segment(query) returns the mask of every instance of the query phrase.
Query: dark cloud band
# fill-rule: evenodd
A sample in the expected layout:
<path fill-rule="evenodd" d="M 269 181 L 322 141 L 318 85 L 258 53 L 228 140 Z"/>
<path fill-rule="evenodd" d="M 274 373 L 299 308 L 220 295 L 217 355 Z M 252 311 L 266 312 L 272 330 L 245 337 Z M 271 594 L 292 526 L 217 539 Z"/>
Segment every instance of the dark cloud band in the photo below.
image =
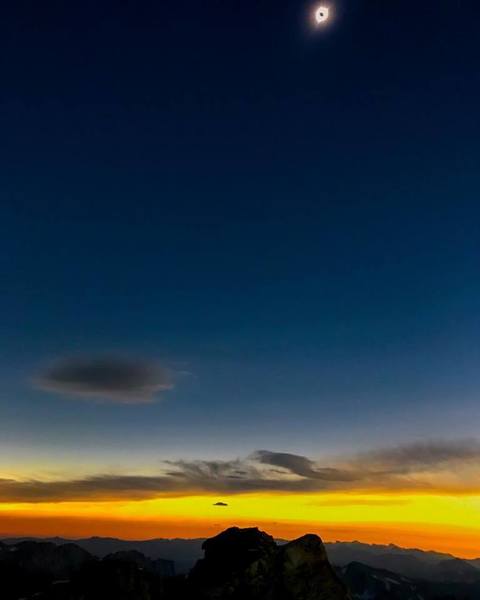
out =
<path fill-rule="evenodd" d="M 157 393 L 171 389 L 173 385 L 172 373 L 167 369 L 153 362 L 109 357 L 94 357 L 90 358 L 69 359 L 58 362 L 42 373 L 35 381 L 36 386 L 44 390 L 76 397 L 93 398 L 114 402 L 131 404 L 152 402 Z"/>

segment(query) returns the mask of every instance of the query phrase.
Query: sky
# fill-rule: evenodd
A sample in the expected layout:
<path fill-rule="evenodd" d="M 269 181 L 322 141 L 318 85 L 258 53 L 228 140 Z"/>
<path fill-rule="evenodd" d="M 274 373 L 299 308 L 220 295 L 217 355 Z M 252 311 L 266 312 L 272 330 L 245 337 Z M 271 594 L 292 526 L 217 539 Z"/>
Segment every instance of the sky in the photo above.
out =
<path fill-rule="evenodd" d="M 286 538 L 312 530 L 326 539 L 360 540 L 441 549 L 463 556 L 480 556 L 480 508 L 479 299 L 480 152 L 478 3 L 461 0 L 427 0 L 412 6 L 392 0 L 329 0 L 330 20 L 317 28 L 312 19 L 315 1 L 265 0 L 38 2 L 20 0 L 2 9 L 0 33 L 0 535 L 95 535 L 137 538 L 209 535 L 228 525 L 257 525 Z"/>

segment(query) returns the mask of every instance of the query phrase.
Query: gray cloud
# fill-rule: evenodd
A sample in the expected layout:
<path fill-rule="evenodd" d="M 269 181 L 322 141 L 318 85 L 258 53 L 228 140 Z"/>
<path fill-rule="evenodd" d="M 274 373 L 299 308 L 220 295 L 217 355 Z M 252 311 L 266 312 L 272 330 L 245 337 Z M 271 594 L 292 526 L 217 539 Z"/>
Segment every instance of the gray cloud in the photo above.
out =
<path fill-rule="evenodd" d="M 477 440 L 467 439 L 468 440 L 444 441 L 428 441 L 377 450 L 359 455 L 358 462 L 368 465 L 372 469 L 378 469 L 392 473 L 400 474 L 415 471 L 415 472 L 446 467 L 458 462 L 464 463 L 480 460 L 480 444 Z"/>
<path fill-rule="evenodd" d="M 167 369 L 153 362 L 111 357 L 91 357 L 62 360 L 44 371 L 34 382 L 37 387 L 44 390 L 77 397 L 94 398 L 120 403 L 127 403 L 131 404 L 152 402 L 156 393 L 168 390 L 173 387 L 172 373 Z"/>
<path fill-rule="evenodd" d="M 155 477 L 143 476 L 113 475 L 105 474 L 78 479 L 50 481 L 33 480 L 23 481 L 8 479 L 0 479 L 0 502 L 36 503 L 47 502 L 76 501 L 93 499 L 104 500 L 123 498 L 128 499 L 138 500 L 156 497 L 168 492 L 175 491 L 176 487 L 170 478 L 162 476 Z"/>
<path fill-rule="evenodd" d="M 295 493 L 325 491 L 396 491 L 421 490 L 425 492 L 443 490 L 468 493 L 472 491 L 479 492 L 480 485 L 467 469 L 480 469 L 480 443 L 474 440 L 451 442 L 441 441 L 400 446 L 331 460 L 329 466 L 323 466 L 305 456 L 261 450 L 243 459 L 227 460 L 165 461 L 162 472 L 154 476 L 103 474 L 77 479 L 68 479 L 52 481 L 0 479 L 0 502 L 55 502 L 60 501 L 126 499 L 137 500 L 173 495 L 182 496 L 197 493 L 225 495 L 253 492 L 284 492 Z M 471 475 L 462 479 L 462 474 L 467 472 Z"/>
<path fill-rule="evenodd" d="M 295 475 L 310 479 L 334 482 L 345 481 L 354 481 L 357 477 L 354 473 L 336 468 L 328 467 L 318 467 L 315 462 L 303 456 L 286 453 L 274 452 L 263 450 L 259 450 L 251 456 L 261 463 L 281 468 Z"/>
<path fill-rule="evenodd" d="M 222 507 L 228 507 L 228 503 L 222 502 L 217 502 L 213 504 L 213 506 Z"/>

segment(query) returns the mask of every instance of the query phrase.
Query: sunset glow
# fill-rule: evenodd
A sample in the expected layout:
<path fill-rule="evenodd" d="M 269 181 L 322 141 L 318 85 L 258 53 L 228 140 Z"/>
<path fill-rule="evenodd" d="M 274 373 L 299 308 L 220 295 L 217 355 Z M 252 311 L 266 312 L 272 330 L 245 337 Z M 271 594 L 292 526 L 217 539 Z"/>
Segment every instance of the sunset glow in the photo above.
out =
<path fill-rule="evenodd" d="M 276 494 L 246 494 L 222 498 L 229 506 L 220 508 L 212 505 L 218 500 L 217 496 L 177 497 L 137 502 L 111 502 L 23 504 L 3 504 L 0 510 L 2 534 L 80 537 L 93 535 L 114 536 L 132 539 L 145 539 L 155 537 L 207 537 L 233 524 L 241 526 L 258 526 L 278 537 L 291 538 L 310 532 L 318 533 L 327 541 L 342 540 L 357 540 L 374 543 L 394 543 L 405 546 L 440 550 L 467 557 L 475 557 L 480 543 L 480 524 L 476 523 L 480 507 L 480 496 L 361 494 L 280 495 Z"/>

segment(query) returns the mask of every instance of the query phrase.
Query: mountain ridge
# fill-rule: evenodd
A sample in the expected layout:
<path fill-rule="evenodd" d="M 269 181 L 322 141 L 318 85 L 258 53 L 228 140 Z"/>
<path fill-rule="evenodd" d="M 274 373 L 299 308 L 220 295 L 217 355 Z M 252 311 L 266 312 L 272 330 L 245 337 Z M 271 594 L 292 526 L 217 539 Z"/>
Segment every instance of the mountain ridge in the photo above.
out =
<path fill-rule="evenodd" d="M 312 533 L 282 545 L 277 544 L 274 538 L 256 528 L 241 529 L 233 527 L 203 542 L 204 557 L 198 561 L 188 576 L 174 577 L 173 565 L 168 569 L 167 561 L 153 560 L 136 551 L 120 551 L 98 559 L 72 542 L 62 545 L 44 541 L 20 541 L 14 544 L 0 544 L 0 594 L 3 600 L 103 600 L 110 598 L 127 600 L 352 600 L 349 592 L 330 564 L 321 539 Z"/>
<path fill-rule="evenodd" d="M 480 559 L 464 559 L 449 553 L 402 547 L 395 544 L 369 544 L 355 540 L 351 542 L 338 541 L 332 542 L 323 542 L 330 560 L 336 566 L 343 566 L 352 562 L 359 562 L 375 568 L 390 570 L 409 577 L 434 578 L 436 566 L 443 561 L 459 561 L 480 570 Z M 24 541 L 43 541 L 58 544 L 73 543 L 100 558 L 115 552 L 135 550 L 152 559 L 162 559 L 173 560 L 179 573 L 188 572 L 202 555 L 202 545 L 207 538 L 153 538 L 142 540 L 128 540 L 112 537 L 93 536 L 84 538 L 65 538 L 57 536 L 43 538 L 27 536 L 25 537 L 10 537 L 0 538 L 2 542 L 8 545 Z M 277 543 L 286 544 L 289 540 L 277 539 Z"/>
<path fill-rule="evenodd" d="M 0 594 L 3 600 L 104 600 L 111 597 L 127 600 L 476 600 L 480 597 L 480 569 L 463 560 L 438 553 L 413 552 L 390 545 L 369 546 L 358 542 L 333 544 L 330 553 L 341 551 L 344 559 L 353 551 L 361 552 L 374 561 L 397 560 L 397 565 L 422 568 L 424 577 L 409 577 L 391 569 L 379 568 L 357 561 L 341 566 L 333 564 L 321 539 L 316 534 L 307 534 L 292 541 L 278 540 L 256 528 L 241 529 L 234 527 L 202 542 L 200 549 L 203 556 L 187 574 L 175 575 L 175 564 L 167 559 L 153 559 L 134 549 L 121 549 L 98 558 L 73 542 L 60 544 L 63 538 L 53 538 L 57 543 L 43 539 L 31 541 L 7 538 L 7 543 L 0 542 Z M 124 539 L 96 537 L 83 540 L 97 545 L 104 550 L 127 543 Z M 201 539 L 173 541 L 192 553 Z M 157 539 L 149 540 L 157 551 L 173 540 Z"/>

